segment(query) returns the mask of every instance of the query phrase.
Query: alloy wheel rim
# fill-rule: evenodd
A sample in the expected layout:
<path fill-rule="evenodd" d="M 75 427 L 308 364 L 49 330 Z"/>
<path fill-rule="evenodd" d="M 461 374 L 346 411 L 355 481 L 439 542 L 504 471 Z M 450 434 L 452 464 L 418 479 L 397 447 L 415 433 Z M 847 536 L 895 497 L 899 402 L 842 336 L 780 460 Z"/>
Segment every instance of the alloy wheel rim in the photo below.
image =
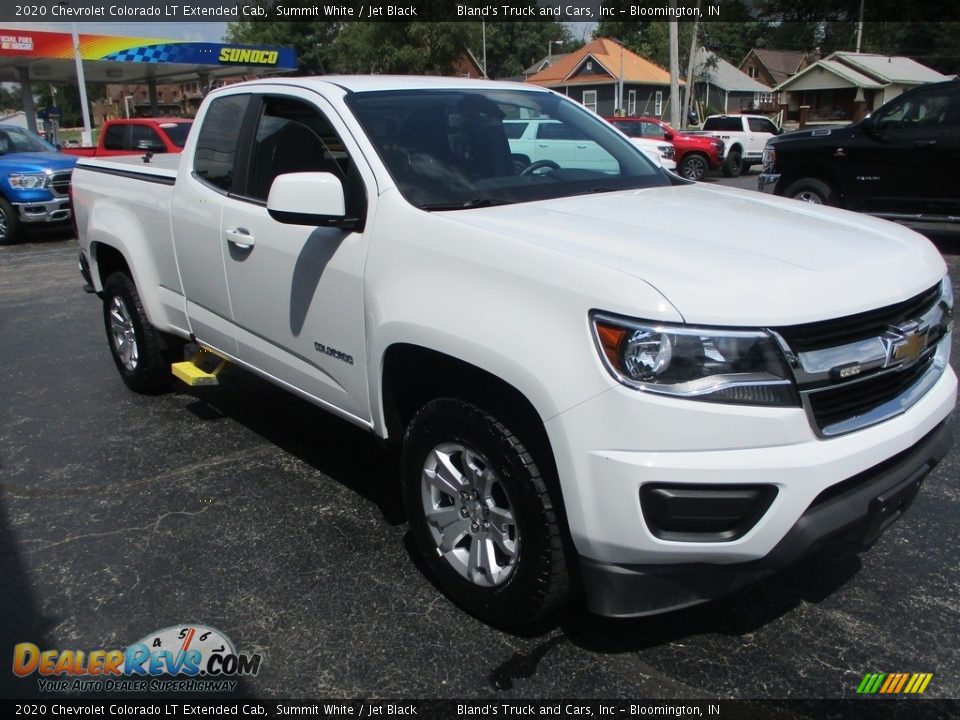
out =
<path fill-rule="evenodd" d="M 109 312 L 111 337 L 114 349 L 117 355 L 125 369 L 132 372 L 136 370 L 139 359 L 139 354 L 135 330 L 132 317 L 123 299 L 118 296 L 114 296 L 111 301 Z"/>
<path fill-rule="evenodd" d="M 704 162 L 698 158 L 695 159 L 692 159 L 686 162 L 685 167 L 685 178 L 693 180 L 701 180 L 705 173 Z"/>
<path fill-rule="evenodd" d="M 520 537 L 513 506 L 499 477 L 490 464 L 480 453 L 460 443 L 443 443 L 427 453 L 421 473 L 421 496 L 425 518 L 437 552 L 457 573 L 470 582 L 481 587 L 492 587 L 503 584 L 515 570 L 520 548 Z"/>
<path fill-rule="evenodd" d="M 805 202 L 815 204 L 823 204 L 821 198 L 815 193 L 811 191 L 802 191 L 795 196 L 795 199 Z"/>

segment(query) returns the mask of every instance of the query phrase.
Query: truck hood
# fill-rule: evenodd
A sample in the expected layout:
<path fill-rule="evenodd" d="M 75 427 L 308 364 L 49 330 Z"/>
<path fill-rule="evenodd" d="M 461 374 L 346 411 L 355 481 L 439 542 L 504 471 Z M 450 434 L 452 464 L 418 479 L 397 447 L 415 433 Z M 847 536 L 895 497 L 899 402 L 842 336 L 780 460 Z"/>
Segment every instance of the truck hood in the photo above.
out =
<path fill-rule="evenodd" d="M 834 318 L 899 302 L 930 288 L 947 270 L 939 252 L 924 237 L 892 223 L 844 211 L 744 191 L 696 184 L 580 196 L 506 206 L 443 213 L 452 220 L 534 244 L 636 277 L 658 289 L 687 322 L 713 325 L 778 326 Z"/>
<path fill-rule="evenodd" d="M 774 145 L 800 140 L 816 140 L 829 137 L 830 141 L 844 140 L 854 136 L 856 126 L 851 124 L 843 125 L 823 126 L 810 129 L 799 130 L 786 133 L 772 138 L 767 141 L 767 144 Z"/>
<path fill-rule="evenodd" d="M 0 156 L 0 172 L 4 175 L 14 172 L 26 172 L 24 173 L 64 170 L 72 169 L 78 158 L 58 152 L 35 152 L 31 153 L 7 153 Z"/>

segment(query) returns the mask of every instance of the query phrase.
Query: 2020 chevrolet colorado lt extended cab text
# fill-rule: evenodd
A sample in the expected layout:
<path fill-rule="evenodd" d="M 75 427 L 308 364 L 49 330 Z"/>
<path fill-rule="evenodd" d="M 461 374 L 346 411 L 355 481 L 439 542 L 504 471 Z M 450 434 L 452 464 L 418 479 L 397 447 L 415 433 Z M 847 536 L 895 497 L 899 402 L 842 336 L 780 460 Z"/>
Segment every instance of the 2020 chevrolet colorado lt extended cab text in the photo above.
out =
<path fill-rule="evenodd" d="M 654 613 L 705 601 L 793 561 L 838 533 L 869 544 L 908 507 L 924 478 L 948 450 L 957 383 L 949 362 L 953 294 L 942 257 L 924 237 L 888 222 L 754 193 L 693 184 L 658 168 L 621 134 L 578 104 L 546 89 L 459 79 L 326 76 L 245 83 L 214 91 L 206 98 L 181 157 L 80 160 L 73 180 L 82 266 L 103 302 L 104 322 L 117 369 L 131 389 L 152 393 L 164 385 L 185 340 L 258 374 L 402 448 L 402 489 L 411 531 L 427 567 L 450 596 L 481 618 L 500 627 L 522 627 L 548 617 L 582 588 L 593 611 L 614 617 Z M 519 169 L 504 129 L 505 120 L 550 117 L 582 139 L 584 164 L 544 156 Z M 752 233 L 716 234 L 703 228 L 749 226 Z"/>

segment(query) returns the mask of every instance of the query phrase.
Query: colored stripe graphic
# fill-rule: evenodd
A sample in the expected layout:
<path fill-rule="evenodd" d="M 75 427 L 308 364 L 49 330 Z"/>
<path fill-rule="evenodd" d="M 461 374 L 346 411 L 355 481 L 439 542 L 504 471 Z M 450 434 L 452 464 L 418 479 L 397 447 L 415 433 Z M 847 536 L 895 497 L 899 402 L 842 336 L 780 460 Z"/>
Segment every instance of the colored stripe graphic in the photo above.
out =
<path fill-rule="evenodd" d="M 933 673 L 866 673 L 856 689 L 856 694 L 923 694 L 933 677 Z"/>

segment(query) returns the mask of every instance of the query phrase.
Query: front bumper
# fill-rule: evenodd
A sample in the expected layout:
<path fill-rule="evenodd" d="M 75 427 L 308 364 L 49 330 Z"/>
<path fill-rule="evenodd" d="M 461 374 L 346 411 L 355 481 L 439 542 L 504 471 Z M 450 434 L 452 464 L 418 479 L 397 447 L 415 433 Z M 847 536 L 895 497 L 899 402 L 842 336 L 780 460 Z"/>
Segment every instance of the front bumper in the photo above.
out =
<path fill-rule="evenodd" d="M 758 177 L 758 191 L 774 195 L 777 184 L 782 176 L 778 173 L 769 173 L 763 172 Z"/>
<path fill-rule="evenodd" d="M 912 448 L 819 494 L 780 542 L 763 559 L 730 565 L 695 563 L 679 565 L 617 565 L 581 558 L 581 571 L 591 611 L 604 616 L 625 617 L 648 615 L 681 608 L 714 599 L 786 567 L 818 549 L 827 540 L 841 537 L 859 548 L 868 547 L 909 508 L 926 476 L 947 453 L 953 442 L 952 426 L 949 419 L 943 421 Z"/>
<path fill-rule="evenodd" d="M 56 223 L 69 221 L 72 215 L 72 210 L 69 197 L 64 197 L 42 202 L 33 202 L 13 203 L 18 211 L 20 221 L 24 223 Z"/>

